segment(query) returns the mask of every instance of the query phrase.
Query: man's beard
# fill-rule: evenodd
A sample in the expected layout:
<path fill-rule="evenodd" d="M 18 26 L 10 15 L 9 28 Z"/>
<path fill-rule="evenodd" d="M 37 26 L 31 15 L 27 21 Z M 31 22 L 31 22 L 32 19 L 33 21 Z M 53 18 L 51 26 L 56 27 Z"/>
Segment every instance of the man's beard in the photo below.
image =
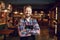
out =
<path fill-rule="evenodd" d="M 32 16 L 25 16 L 27 18 Z"/>
<path fill-rule="evenodd" d="M 32 15 L 28 14 L 24 16 L 29 17 Z"/>

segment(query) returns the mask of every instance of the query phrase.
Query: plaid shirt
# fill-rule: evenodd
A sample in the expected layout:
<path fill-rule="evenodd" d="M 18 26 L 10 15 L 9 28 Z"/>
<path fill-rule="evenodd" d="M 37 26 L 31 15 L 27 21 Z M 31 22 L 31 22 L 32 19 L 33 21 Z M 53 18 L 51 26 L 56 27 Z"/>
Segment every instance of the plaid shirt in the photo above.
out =
<path fill-rule="evenodd" d="M 36 31 L 39 30 L 40 28 L 38 24 L 36 19 L 30 19 L 30 21 L 29 22 L 26 19 L 20 19 L 20 23 L 19 25 L 18 28 L 22 35 L 20 35 L 21 37 L 23 35 L 26 36 L 27 34 L 36 35 L 37 33 Z M 29 29 L 29 28 L 24 28 L 28 26 L 30 26 L 32 29 Z M 26 31 L 21 31 L 23 30 L 26 29 Z M 26 26 L 26 25 L 28 25 Z M 31 32 L 31 31 L 33 31 Z M 32 28 L 33 27 L 33 28 Z"/>

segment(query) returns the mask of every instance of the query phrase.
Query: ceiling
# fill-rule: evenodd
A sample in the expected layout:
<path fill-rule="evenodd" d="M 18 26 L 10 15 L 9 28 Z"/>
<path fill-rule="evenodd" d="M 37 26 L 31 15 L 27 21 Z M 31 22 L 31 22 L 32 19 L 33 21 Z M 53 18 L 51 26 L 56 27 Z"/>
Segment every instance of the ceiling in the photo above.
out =
<path fill-rule="evenodd" d="M 56 2 L 56 0 L 0 0 L 0 1 L 4 1 L 6 3 L 17 4 L 41 4 L 39 5 L 44 4 L 48 4 Z"/>
<path fill-rule="evenodd" d="M 21 8 L 25 5 L 27 4 L 31 4 L 34 9 L 43 9 L 47 10 L 54 6 L 54 3 L 56 3 L 56 0 L 0 0 L 0 1 L 4 1 L 6 4 L 10 3 L 14 5 L 14 7 L 17 6 L 17 9 Z"/>

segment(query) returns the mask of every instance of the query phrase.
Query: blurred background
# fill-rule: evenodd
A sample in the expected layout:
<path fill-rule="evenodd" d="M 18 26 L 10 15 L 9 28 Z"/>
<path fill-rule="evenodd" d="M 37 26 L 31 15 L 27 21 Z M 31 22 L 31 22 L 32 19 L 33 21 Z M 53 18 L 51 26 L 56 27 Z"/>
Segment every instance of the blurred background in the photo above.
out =
<path fill-rule="evenodd" d="M 33 10 L 31 11 L 33 12 L 32 15 L 33 18 L 37 19 L 38 22 L 41 30 L 39 31 L 41 32 L 40 35 L 36 35 L 36 40 L 57 40 L 57 35 L 59 40 L 60 38 L 60 24 L 59 26 L 60 22 L 59 20 L 60 20 L 59 16 L 60 18 L 60 7 L 59 3 L 60 5 L 60 0 L 0 0 L 0 40 L 19 40 L 18 30 L 17 27 L 19 26 L 17 26 L 20 18 L 24 18 L 25 17 L 23 13 L 24 13 L 23 10 L 24 8 L 23 7 L 28 4 L 31 5 Z M 34 16 L 33 17 L 33 15 L 34 15 Z"/>

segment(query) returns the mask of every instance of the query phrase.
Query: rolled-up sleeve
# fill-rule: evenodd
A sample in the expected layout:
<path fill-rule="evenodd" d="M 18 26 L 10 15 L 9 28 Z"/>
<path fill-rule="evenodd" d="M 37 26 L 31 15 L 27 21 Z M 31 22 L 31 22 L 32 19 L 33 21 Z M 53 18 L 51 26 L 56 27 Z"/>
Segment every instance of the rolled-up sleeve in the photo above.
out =
<path fill-rule="evenodd" d="M 23 30 L 24 30 L 24 21 L 21 19 L 20 18 L 20 22 L 18 28 L 18 29 Z"/>
<path fill-rule="evenodd" d="M 34 19 L 33 24 L 35 30 L 40 30 L 39 24 L 38 23 L 36 19 L 35 21 Z"/>
<path fill-rule="evenodd" d="M 33 21 L 33 25 L 34 29 L 33 27 L 33 32 L 36 36 L 36 34 L 40 34 L 40 28 L 38 23 L 37 20 L 35 20 Z"/>

